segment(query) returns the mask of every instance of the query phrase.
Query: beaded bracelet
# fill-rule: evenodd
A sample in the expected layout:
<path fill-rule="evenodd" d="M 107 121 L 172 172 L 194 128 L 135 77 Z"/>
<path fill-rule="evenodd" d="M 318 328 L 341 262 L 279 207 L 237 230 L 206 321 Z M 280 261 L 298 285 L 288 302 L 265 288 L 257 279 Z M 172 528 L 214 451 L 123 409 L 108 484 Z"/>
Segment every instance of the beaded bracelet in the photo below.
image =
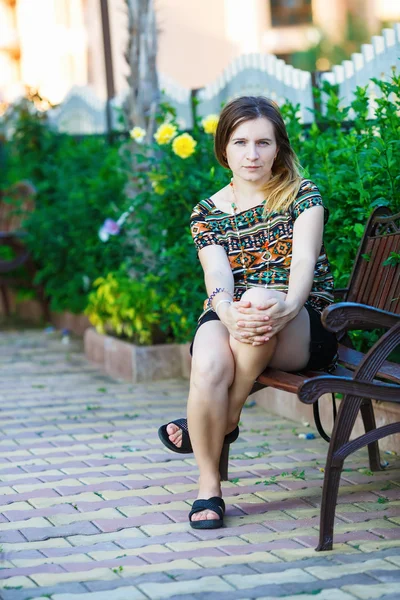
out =
<path fill-rule="evenodd" d="M 207 306 L 208 308 L 212 308 L 212 301 L 217 294 L 222 292 L 226 292 L 227 293 L 233 298 L 233 294 L 224 288 L 216 288 L 210 295 L 208 299 Z"/>

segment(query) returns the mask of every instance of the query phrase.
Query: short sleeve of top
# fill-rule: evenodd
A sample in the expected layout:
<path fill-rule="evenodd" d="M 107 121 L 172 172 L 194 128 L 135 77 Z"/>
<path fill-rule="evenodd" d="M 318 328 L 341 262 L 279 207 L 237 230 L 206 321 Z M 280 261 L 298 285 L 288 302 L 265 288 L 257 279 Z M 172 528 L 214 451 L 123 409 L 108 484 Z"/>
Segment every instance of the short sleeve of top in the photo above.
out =
<path fill-rule="evenodd" d="M 319 189 L 311 180 L 303 180 L 296 198 L 292 204 L 291 209 L 293 220 L 295 220 L 306 210 L 314 206 L 322 206 L 324 209 L 324 223 L 328 222 L 329 214 L 328 209 L 324 206 Z"/>
<path fill-rule="evenodd" d="M 198 251 L 207 246 L 212 245 L 220 245 L 216 234 L 213 230 L 211 225 L 207 218 L 209 210 L 199 202 L 194 208 L 190 220 L 190 227 L 193 240 L 197 250 Z"/>

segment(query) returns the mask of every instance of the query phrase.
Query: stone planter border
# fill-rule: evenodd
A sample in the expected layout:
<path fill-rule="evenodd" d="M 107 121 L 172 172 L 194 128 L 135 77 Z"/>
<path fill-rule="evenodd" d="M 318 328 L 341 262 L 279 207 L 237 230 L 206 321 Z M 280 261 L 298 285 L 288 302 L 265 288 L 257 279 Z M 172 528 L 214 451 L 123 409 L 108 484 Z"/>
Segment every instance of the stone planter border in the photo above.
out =
<path fill-rule="evenodd" d="M 90 328 L 85 331 L 84 338 L 84 344 L 85 354 L 88 360 L 98 365 L 109 375 L 116 378 L 136 383 L 141 382 L 166 379 L 181 378 L 189 379 L 190 363 L 189 344 L 171 344 L 148 346 L 138 346 L 107 335 L 99 334 L 94 328 Z"/>

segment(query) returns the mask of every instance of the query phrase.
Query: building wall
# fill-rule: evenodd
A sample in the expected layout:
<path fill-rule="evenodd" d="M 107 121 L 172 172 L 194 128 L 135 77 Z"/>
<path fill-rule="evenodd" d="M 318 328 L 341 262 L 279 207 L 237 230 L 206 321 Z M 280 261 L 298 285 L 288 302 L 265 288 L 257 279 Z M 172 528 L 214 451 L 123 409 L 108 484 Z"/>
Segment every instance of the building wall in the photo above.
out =
<path fill-rule="evenodd" d="M 377 33 L 381 20 L 392 21 L 400 18 L 400 0 L 312 0 L 313 24 L 272 28 L 269 4 L 268 0 L 155 0 L 159 32 L 158 70 L 187 88 L 199 88 L 213 81 L 234 58 L 244 53 L 255 52 L 267 52 L 275 54 L 289 54 L 298 50 L 304 50 L 318 42 L 320 29 L 335 43 L 340 44 L 345 29 L 347 9 L 362 14 L 371 33 Z M 0 0 L 0 101 L 9 100 L 22 93 L 24 84 L 36 88 L 54 103 L 60 102 L 73 85 L 91 85 L 97 96 L 105 98 L 105 85 L 103 43 L 99 0 L 16 0 L 14 6 L 6 0 Z M 127 40 L 125 0 L 109 0 L 116 92 L 120 94 L 126 87 L 127 64 L 123 56 Z"/>

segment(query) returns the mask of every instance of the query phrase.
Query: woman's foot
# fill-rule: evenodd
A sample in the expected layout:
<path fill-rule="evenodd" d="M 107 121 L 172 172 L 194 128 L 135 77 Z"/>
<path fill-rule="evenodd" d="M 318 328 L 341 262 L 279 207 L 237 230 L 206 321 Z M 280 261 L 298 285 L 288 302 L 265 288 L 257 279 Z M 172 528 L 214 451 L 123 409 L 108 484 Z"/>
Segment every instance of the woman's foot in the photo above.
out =
<path fill-rule="evenodd" d="M 210 485 L 210 483 L 202 485 L 199 479 L 199 490 L 198 494 L 197 499 L 208 499 L 214 497 L 222 498 L 222 492 L 221 487 L 219 482 L 214 482 L 216 483 Z M 190 521 L 216 520 L 220 520 L 220 515 L 212 510 L 207 508 L 206 510 L 193 514 Z"/>
<path fill-rule="evenodd" d="M 170 422 L 166 427 L 166 431 L 168 435 L 169 441 L 173 444 L 178 448 L 182 448 L 182 430 L 177 424 Z M 236 440 L 239 434 L 237 426 L 233 431 L 227 432 L 226 437 L 225 443 L 231 443 Z"/>
<path fill-rule="evenodd" d="M 173 423 L 169 423 L 167 426 L 166 430 L 168 434 L 170 440 L 176 447 L 180 448 L 182 445 L 182 429 Z"/>

